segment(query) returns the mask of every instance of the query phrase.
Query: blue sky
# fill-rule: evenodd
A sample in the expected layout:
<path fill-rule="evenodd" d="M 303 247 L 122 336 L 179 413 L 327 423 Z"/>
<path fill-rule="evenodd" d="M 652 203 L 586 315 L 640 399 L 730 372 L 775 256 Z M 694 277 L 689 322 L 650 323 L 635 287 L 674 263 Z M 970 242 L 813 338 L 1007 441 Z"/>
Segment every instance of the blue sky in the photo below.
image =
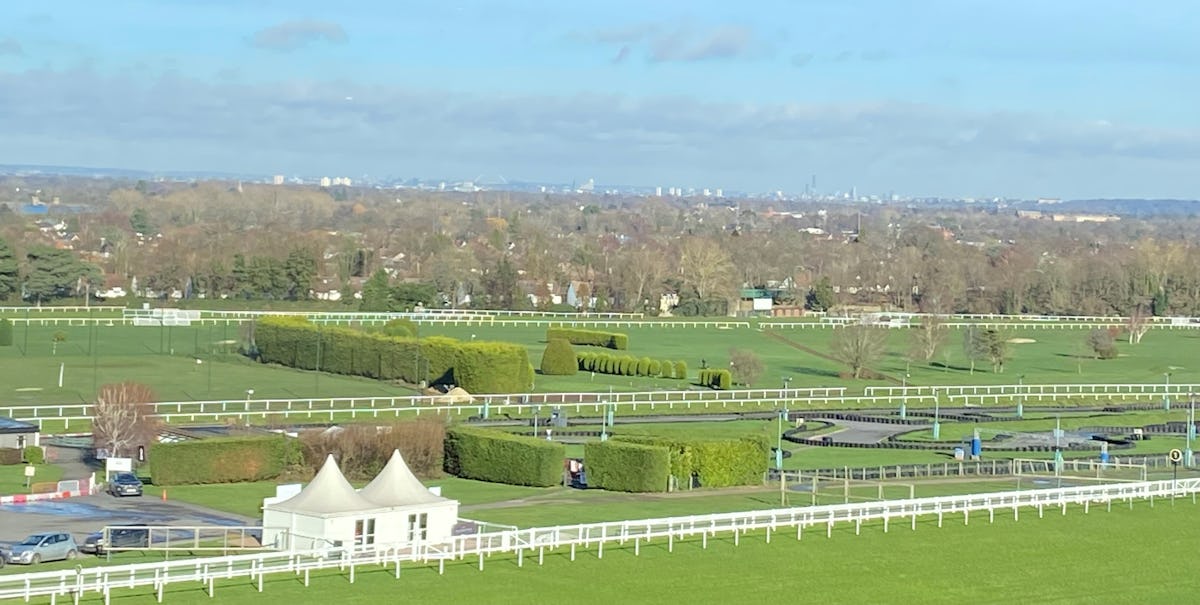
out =
<path fill-rule="evenodd" d="M 478 176 L 565 182 L 595 178 L 598 183 L 797 191 L 815 174 L 820 189 L 920 195 L 1106 197 L 1199 197 L 1200 113 L 1194 103 L 1200 88 L 1200 9 L 1191 2 L 925 0 L 910 2 L 851 0 L 636 2 L 489 1 L 315 2 L 308 0 L 114 0 L 5 6 L 0 22 L 0 163 L 59 164 L 164 170 L 471 179 Z"/>

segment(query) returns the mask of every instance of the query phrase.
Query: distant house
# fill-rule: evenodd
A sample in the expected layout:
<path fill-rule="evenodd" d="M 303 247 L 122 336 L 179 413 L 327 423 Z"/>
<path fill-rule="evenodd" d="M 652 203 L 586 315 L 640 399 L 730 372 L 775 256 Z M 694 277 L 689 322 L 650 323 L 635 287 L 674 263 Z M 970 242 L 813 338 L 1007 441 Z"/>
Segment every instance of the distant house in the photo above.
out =
<path fill-rule="evenodd" d="M 745 288 L 740 290 L 738 303 L 736 309 L 736 314 L 740 316 L 759 315 L 770 315 L 774 305 L 774 299 L 769 291 L 765 289 Z"/>
<path fill-rule="evenodd" d="M 595 299 L 592 295 L 592 290 L 590 284 L 580 281 L 571 281 L 566 289 L 565 304 L 577 308 L 585 307 L 590 308 L 595 305 Z"/>

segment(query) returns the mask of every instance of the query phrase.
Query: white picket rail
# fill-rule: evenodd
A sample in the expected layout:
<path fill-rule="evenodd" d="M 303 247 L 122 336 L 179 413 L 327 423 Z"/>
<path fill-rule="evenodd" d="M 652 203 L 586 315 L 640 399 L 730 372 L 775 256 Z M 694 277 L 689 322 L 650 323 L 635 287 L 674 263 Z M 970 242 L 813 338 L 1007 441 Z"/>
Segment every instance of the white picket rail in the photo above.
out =
<path fill-rule="evenodd" d="M 243 421 L 258 420 L 279 423 L 394 418 L 408 414 L 434 413 L 461 416 L 526 415 L 556 407 L 575 415 L 604 413 L 609 405 L 617 413 L 703 409 L 713 411 L 787 408 L 791 410 L 889 408 L 900 406 L 932 407 L 939 398 L 948 405 L 959 406 L 1034 403 L 1128 402 L 1164 399 L 1183 401 L 1200 392 L 1200 383 L 1132 383 L 1112 384 L 1084 384 L 960 385 L 867 387 L 863 396 L 847 394 L 845 387 L 802 387 L 783 389 L 692 390 L 591 393 L 578 392 L 477 395 L 469 402 L 455 402 L 447 396 L 359 397 L 268 399 L 243 399 L 160 402 L 153 404 L 157 414 L 167 422 L 190 423 L 235 419 Z M 90 421 L 92 404 L 44 404 L 0 407 L 0 416 L 38 424 L 41 429 L 45 421 L 62 421 L 68 431 L 72 422 Z"/>
<path fill-rule="evenodd" d="M 488 555 L 516 555 L 518 566 L 523 566 L 527 552 L 542 564 L 546 550 L 569 549 L 573 561 L 578 549 L 595 549 L 596 557 L 602 559 L 605 546 L 631 546 L 636 556 L 644 542 L 665 542 L 671 552 L 677 540 L 698 539 L 706 549 L 709 538 L 732 536 L 735 547 L 749 531 L 764 532 L 769 543 L 773 533 L 793 532 L 799 541 L 806 529 L 814 529 L 830 538 L 836 525 L 853 524 L 856 536 L 864 523 L 881 522 L 885 533 L 893 522 L 906 523 L 914 530 L 920 517 L 936 516 L 939 528 L 950 515 L 968 525 L 972 513 L 985 513 L 990 523 L 997 512 L 1010 513 L 1019 521 L 1021 509 L 1036 509 L 1040 518 L 1048 510 L 1067 514 L 1068 506 L 1082 507 L 1086 514 L 1094 504 L 1110 508 L 1114 502 L 1127 502 L 1132 507 L 1135 501 L 1195 496 L 1200 490 L 1200 478 L 960 495 L 611 522 L 509 530 L 458 536 L 441 543 L 319 549 L 310 551 L 261 553 L 19 574 L 0 576 L 0 599 L 79 598 L 93 592 L 108 600 L 114 590 L 152 587 L 161 603 L 167 585 L 198 582 L 210 596 L 215 594 L 217 580 L 249 578 L 262 593 L 265 575 L 286 573 L 303 576 L 307 586 L 311 570 L 346 569 L 353 583 L 358 566 L 388 566 L 400 579 L 402 563 L 425 565 L 436 563 L 443 574 L 446 561 L 474 559 L 481 570 Z"/>

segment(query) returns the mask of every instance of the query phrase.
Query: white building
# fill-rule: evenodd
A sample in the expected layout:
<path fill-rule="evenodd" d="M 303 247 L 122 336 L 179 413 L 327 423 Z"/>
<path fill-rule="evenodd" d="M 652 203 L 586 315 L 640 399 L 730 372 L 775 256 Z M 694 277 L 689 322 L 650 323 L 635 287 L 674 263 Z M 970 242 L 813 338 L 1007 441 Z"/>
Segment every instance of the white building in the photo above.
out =
<path fill-rule="evenodd" d="M 283 501 L 263 500 L 263 544 L 282 550 L 308 550 L 332 547 L 387 547 L 410 548 L 426 542 L 437 543 L 450 538 L 456 523 L 459 503 L 431 493 L 409 470 L 396 450 L 380 474 L 360 491 L 356 491 L 344 477 L 333 457 L 329 456 L 313 480 L 296 495 Z"/>

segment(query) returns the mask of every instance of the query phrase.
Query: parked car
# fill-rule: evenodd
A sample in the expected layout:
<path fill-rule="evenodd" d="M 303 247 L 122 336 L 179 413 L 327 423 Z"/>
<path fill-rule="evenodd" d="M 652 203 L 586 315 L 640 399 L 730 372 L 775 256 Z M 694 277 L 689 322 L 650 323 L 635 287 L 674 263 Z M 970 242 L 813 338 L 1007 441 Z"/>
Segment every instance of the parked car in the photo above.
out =
<path fill-rule="evenodd" d="M 79 548 L 80 552 L 98 555 L 104 555 L 109 549 L 118 548 L 144 548 L 149 546 L 150 530 L 144 526 L 110 526 L 107 539 L 102 531 L 89 534 Z"/>
<path fill-rule="evenodd" d="M 116 497 L 127 496 L 143 496 L 143 484 L 133 473 L 123 472 L 115 474 L 109 482 L 107 488 L 108 493 Z"/>
<path fill-rule="evenodd" d="M 4 553 L 4 557 L 8 563 L 35 565 L 43 561 L 70 560 L 77 558 L 79 550 L 73 537 L 67 533 L 39 533 L 31 535 Z"/>

